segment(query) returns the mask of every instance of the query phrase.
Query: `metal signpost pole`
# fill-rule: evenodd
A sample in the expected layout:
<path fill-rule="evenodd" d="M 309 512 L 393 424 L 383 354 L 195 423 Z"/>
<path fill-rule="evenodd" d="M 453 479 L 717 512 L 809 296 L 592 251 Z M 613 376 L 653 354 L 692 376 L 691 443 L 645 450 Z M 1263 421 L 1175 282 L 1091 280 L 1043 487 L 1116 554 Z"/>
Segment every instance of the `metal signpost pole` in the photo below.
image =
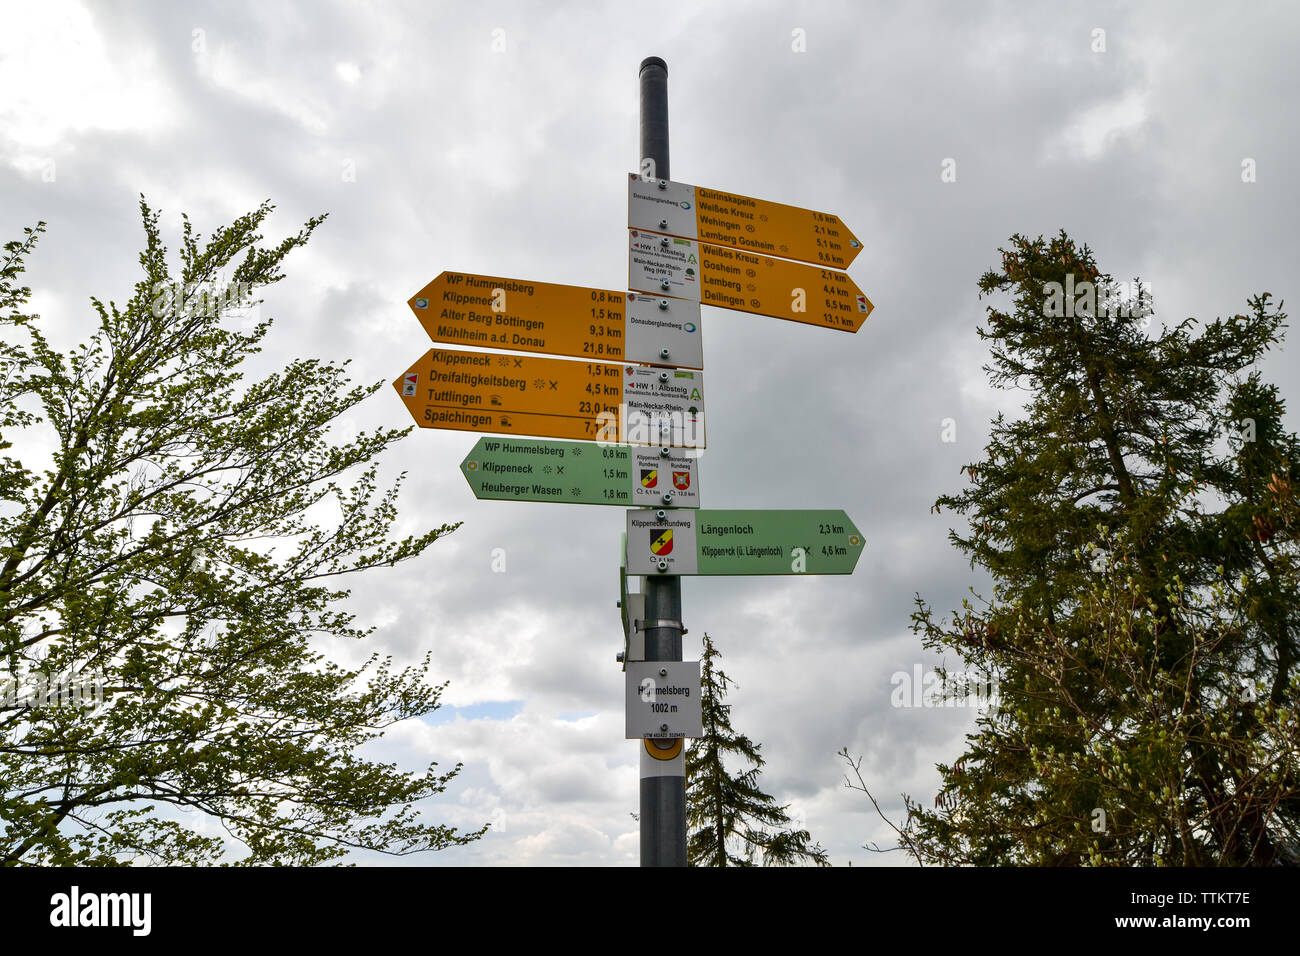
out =
<path fill-rule="evenodd" d="M 460 467 L 478 499 L 629 506 L 619 576 L 624 635 L 625 735 L 639 742 L 641 866 L 687 866 L 685 739 L 702 737 L 699 662 L 683 662 L 681 576 L 852 574 L 864 546 L 863 536 L 843 510 L 702 510 L 697 462 L 706 426 L 700 312 L 702 304 L 856 333 L 875 307 L 844 271 L 863 247 L 839 216 L 670 180 L 666 63 L 650 56 L 639 65 L 640 151 L 637 171 L 624 176 L 628 195 L 628 292 L 621 292 L 444 270 L 408 301 L 435 346 L 391 383 L 419 427 L 484 433 Z M 627 574 L 642 579 L 640 592 L 627 591 Z M 618 446 L 607 441 L 611 419 L 618 423 Z M 639 427 L 658 425 L 658 433 L 640 434 Z"/>
<path fill-rule="evenodd" d="M 686 866 L 687 853 L 684 739 L 678 738 L 670 741 L 645 740 L 641 741 L 640 816 L 641 866 Z M 666 63 L 658 57 L 648 57 L 640 64 L 640 152 L 638 168 L 643 177 L 655 179 L 670 178 Z M 645 612 L 645 656 L 647 661 L 682 661 L 681 578 L 675 574 L 646 577 Z"/>

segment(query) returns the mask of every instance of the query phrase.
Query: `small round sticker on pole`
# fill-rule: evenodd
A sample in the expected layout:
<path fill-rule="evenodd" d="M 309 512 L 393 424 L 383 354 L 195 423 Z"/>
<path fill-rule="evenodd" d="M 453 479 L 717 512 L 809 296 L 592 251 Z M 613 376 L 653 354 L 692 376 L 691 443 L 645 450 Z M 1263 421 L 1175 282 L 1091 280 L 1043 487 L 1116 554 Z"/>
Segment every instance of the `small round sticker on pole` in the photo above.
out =
<path fill-rule="evenodd" d="M 683 743 L 682 738 L 676 738 L 671 744 L 663 745 L 653 742 L 649 739 L 644 739 L 644 749 L 653 759 L 664 761 L 671 760 L 680 755 L 683 749 Z"/>

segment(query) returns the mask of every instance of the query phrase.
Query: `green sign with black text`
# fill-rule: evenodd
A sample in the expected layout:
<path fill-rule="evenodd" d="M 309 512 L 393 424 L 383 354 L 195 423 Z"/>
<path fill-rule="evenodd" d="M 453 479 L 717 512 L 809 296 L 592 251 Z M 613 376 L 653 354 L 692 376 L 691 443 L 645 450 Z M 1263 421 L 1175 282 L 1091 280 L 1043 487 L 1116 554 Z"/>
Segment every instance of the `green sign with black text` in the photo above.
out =
<path fill-rule="evenodd" d="M 656 510 L 629 511 L 627 518 L 627 574 L 728 575 L 851 574 L 865 545 L 862 535 L 843 510 L 704 510 L 681 512 L 664 509 L 662 513 Z"/>
<path fill-rule="evenodd" d="M 681 449 L 659 449 L 609 444 L 484 437 L 479 439 L 460 467 L 477 498 L 486 499 L 675 508 L 699 508 L 697 460 L 681 454 Z"/>

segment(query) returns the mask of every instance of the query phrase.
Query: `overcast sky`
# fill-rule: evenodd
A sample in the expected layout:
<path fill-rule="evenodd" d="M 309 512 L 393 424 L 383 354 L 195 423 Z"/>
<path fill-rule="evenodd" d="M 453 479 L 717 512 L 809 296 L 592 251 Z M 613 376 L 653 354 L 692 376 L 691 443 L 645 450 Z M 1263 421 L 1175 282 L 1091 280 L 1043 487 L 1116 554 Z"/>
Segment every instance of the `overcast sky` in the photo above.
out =
<path fill-rule="evenodd" d="M 844 866 L 906 863 L 861 848 L 892 836 L 862 795 L 845 790 L 841 746 L 864 758 L 861 771 L 887 813 L 902 818 L 901 792 L 929 805 L 939 780 L 933 766 L 959 755 L 972 710 L 891 707 L 891 675 L 937 664 L 907 627 L 915 592 L 942 611 L 985 582 L 947 542 L 952 517 L 929 513 L 937 495 L 961 488 L 960 466 L 980 459 L 991 417 L 1020 403 L 987 387 L 976 282 L 1012 234 L 1068 234 L 1092 247 L 1104 272 L 1149 283 L 1159 322 L 1237 313 L 1253 293 L 1296 298 L 1298 8 L 1292 4 L 719 3 L 647 6 L 622 3 L 194 3 L 42 1 L 0 4 L 0 241 L 43 219 L 49 224 L 25 280 L 55 342 L 68 348 L 94 331 L 90 295 L 125 300 L 138 275 L 140 193 L 162 210 L 166 243 L 175 249 L 183 210 L 205 234 L 270 198 L 269 240 L 292 232 L 312 214 L 330 215 L 261 307 L 277 320 L 262 357 L 267 368 L 294 358 L 351 359 L 355 380 L 391 382 L 431 346 L 405 301 L 443 269 L 603 288 L 626 288 L 626 173 L 637 168 L 637 65 L 650 54 L 668 62 L 673 179 L 838 214 L 865 244 L 849 272 L 876 307 L 857 335 L 707 307 L 702 313 L 709 429 L 699 475 L 705 508 L 844 508 L 865 536 L 866 549 L 852 577 L 684 578 L 685 654 L 695 660 L 705 630 L 722 652 L 736 727 L 763 745 L 763 784 Z M 469 828 L 494 820 L 494 831 L 476 844 L 403 863 L 634 865 L 637 861 L 638 744 L 624 740 L 617 555 L 623 508 L 475 500 L 458 468 L 476 436 L 421 428 L 392 450 L 385 473 L 410 472 L 401 502 L 403 532 L 464 521 L 418 561 L 372 574 L 351 602 L 376 639 L 336 652 L 357 663 L 374 649 L 411 663 L 431 651 L 435 679 L 450 682 L 442 711 L 390 731 L 373 755 L 410 766 L 465 764 L 454 786 L 425 809 L 431 819 Z M 357 427 L 410 423 L 401 401 L 386 385 L 353 416 Z M 1284 348 L 1263 369 L 1293 402 L 1298 381 Z"/>

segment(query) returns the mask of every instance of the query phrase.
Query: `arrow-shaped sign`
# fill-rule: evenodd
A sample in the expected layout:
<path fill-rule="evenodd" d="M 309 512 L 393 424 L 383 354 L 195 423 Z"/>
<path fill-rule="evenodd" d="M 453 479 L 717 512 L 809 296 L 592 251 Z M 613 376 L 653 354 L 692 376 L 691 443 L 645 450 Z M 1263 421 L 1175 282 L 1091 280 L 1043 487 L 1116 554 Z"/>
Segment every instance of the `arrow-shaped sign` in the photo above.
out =
<path fill-rule="evenodd" d="M 668 448 L 650 450 L 622 445 L 594 445 L 590 443 L 480 437 L 460 467 L 477 499 L 537 501 L 643 507 L 700 507 L 697 459 L 674 453 Z"/>
<path fill-rule="evenodd" d="M 712 243 L 757 253 L 795 259 L 834 269 L 846 269 L 861 250 L 861 243 L 835 215 L 665 180 L 646 180 L 634 173 L 629 174 L 629 227 Z"/>
<path fill-rule="evenodd" d="M 699 305 L 695 302 L 607 290 L 444 271 L 407 302 L 433 342 L 488 348 L 572 356 L 587 359 L 700 369 L 703 365 Z"/>
<path fill-rule="evenodd" d="M 874 307 L 852 280 L 843 272 L 634 229 L 630 231 L 629 262 L 629 285 L 633 290 L 696 301 L 710 305 L 853 332 L 857 332 Z"/>
<path fill-rule="evenodd" d="M 741 575 L 851 574 L 864 547 L 863 537 L 843 510 L 710 510 L 688 511 L 662 509 L 627 512 L 627 574 Z"/>
<path fill-rule="evenodd" d="M 704 447 L 704 413 L 702 372 L 469 351 L 431 350 L 392 383 L 415 422 L 423 427 L 617 443 L 679 447 Z"/>

